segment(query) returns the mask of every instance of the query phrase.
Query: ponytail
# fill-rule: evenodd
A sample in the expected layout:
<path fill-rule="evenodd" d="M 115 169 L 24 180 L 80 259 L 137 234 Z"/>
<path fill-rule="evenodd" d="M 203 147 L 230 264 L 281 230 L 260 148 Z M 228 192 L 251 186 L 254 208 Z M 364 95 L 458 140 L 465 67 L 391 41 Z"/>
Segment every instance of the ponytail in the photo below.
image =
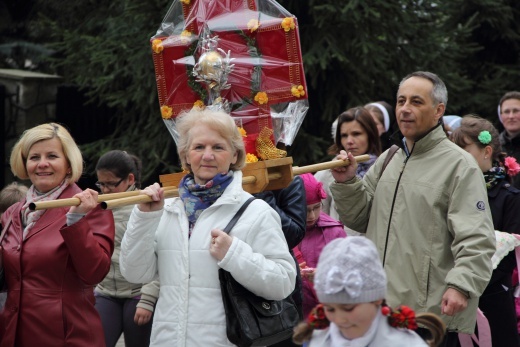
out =
<path fill-rule="evenodd" d="M 446 329 L 444 322 L 436 315 L 431 313 L 425 312 L 427 313 L 421 313 L 416 316 L 416 322 L 420 327 L 428 330 L 431 335 L 423 338 L 427 344 L 431 347 L 435 347 L 439 345 L 443 341 Z"/>
<path fill-rule="evenodd" d="M 305 342 L 310 340 L 312 336 L 314 329 L 324 329 L 328 327 L 330 323 L 325 315 L 324 309 L 322 304 L 318 304 L 317 306 L 313 308 L 306 321 L 299 323 L 294 329 L 293 338 L 293 342 L 296 344 L 301 345 Z"/>
<path fill-rule="evenodd" d="M 413 331 L 416 331 L 419 327 L 427 330 L 430 334 L 417 334 L 431 347 L 437 347 L 443 340 L 446 328 L 444 322 L 436 315 L 432 313 L 421 313 L 416 315 L 412 309 L 406 306 L 402 305 L 396 309 L 392 309 L 391 307 L 387 306 L 386 301 L 383 301 L 381 312 L 388 317 L 388 321 L 391 326 L 397 328 L 406 328 Z"/>

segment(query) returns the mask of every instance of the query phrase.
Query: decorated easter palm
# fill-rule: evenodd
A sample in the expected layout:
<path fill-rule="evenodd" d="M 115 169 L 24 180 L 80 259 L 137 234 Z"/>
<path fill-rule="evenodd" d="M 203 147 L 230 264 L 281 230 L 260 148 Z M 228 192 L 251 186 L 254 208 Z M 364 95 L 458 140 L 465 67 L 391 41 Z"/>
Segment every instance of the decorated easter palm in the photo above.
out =
<path fill-rule="evenodd" d="M 247 152 L 268 160 L 284 156 L 284 152 L 274 149 L 274 144 L 280 142 L 291 145 L 308 109 L 307 92 L 300 48 L 297 19 L 273 0 L 175 0 L 171 6 L 155 36 L 150 38 L 162 118 L 176 142 L 178 138 L 174 119 L 181 113 L 194 107 L 220 109 L 230 113 L 244 132 Z"/>

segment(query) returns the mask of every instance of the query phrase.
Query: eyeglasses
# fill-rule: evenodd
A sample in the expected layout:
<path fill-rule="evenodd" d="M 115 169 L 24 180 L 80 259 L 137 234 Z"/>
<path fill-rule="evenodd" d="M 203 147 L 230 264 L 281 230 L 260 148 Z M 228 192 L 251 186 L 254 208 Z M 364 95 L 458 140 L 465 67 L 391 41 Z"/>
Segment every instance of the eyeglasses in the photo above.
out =
<path fill-rule="evenodd" d="M 117 183 L 111 182 L 99 182 L 99 181 L 94 184 L 100 189 L 104 188 L 113 189 L 117 187 L 125 178 L 123 178 L 116 182 Z"/>
<path fill-rule="evenodd" d="M 516 108 L 514 109 L 507 109 L 502 111 L 501 113 L 507 115 L 511 114 L 514 115 L 518 114 L 520 113 L 520 109 L 516 109 Z"/>

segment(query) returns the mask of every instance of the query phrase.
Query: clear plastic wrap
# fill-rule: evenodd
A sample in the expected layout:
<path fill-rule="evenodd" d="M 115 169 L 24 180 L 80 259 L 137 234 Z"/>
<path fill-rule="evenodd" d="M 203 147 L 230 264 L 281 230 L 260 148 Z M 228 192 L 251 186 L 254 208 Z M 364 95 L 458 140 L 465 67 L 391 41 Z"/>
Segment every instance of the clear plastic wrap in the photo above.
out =
<path fill-rule="evenodd" d="M 244 129 L 247 135 L 244 139 L 248 153 L 256 154 L 257 138 L 266 135 L 278 142 L 291 146 L 308 109 L 307 90 L 302 61 L 297 19 L 274 0 L 175 0 L 172 4 L 156 34 L 151 39 L 151 45 L 162 117 L 175 142 L 179 139 L 174 120 L 180 113 L 195 107 L 209 107 L 226 111 L 234 117 L 238 126 Z"/>

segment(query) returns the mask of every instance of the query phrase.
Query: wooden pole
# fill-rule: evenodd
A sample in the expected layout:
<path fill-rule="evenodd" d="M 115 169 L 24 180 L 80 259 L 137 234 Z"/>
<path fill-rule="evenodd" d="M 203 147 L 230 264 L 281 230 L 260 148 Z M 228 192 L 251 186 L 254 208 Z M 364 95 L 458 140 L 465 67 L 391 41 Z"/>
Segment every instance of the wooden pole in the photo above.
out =
<path fill-rule="evenodd" d="M 299 167 L 293 167 L 293 175 L 299 175 L 307 173 L 312 173 L 320 171 L 325 170 L 331 169 L 348 165 L 349 161 L 339 160 L 333 160 L 333 161 L 315 164 Z M 364 154 L 366 155 L 355 156 L 357 162 L 364 162 L 370 159 L 370 155 Z"/>
<path fill-rule="evenodd" d="M 346 160 L 333 160 L 333 161 L 305 166 L 293 168 L 293 174 L 297 175 L 335 168 L 348 165 L 350 161 Z M 109 200 L 101 203 L 101 207 L 105 209 L 109 209 L 122 206 L 134 204 L 151 202 L 153 201 L 148 195 L 140 195 L 138 196 Z M 173 197 L 177 197 L 179 196 L 177 188 L 169 191 L 165 191 L 165 198 Z M 243 184 L 253 183 L 257 180 L 255 176 L 245 176 L 242 180 Z M 355 156 L 357 162 L 364 162 L 370 159 L 369 155 Z M 270 180 L 279 179 L 281 174 L 277 173 L 273 173 L 268 175 Z"/>
<path fill-rule="evenodd" d="M 152 202 L 151 198 L 137 190 L 128 192 L 105 194 L 98 195 L 98 201 L 103 209 L 112 208 L 128 205 L 141 203 Z M 349 160 L 333 160 L 333 161 L 292 168 L 292 174 L 297 175 L 335 168 L 348 165 Z M 79 206 L 80 202 L 79 198 L 62 199 L 32 203 L 28 206 L 32 210 L 37 210 L 61 207 Z M 174 186 L 163 187 L 166 198 L 178 197 L 178 189 Z M 248 184 L 256 182 L 257 178 L 254 176 L 244 176 L 242 184 Z M 281 174 L 276 172 L 268 174 L 268 179 L 272 181 L 281 178 Z M 357 162 L 364 162 L 370 159 L 369 155 L 355 156 Z"/>
<path fill-rule="evenodd" d="M 65 207 L 78 206 L 80 203 L 80 199 L 72 197 L 74 198 L 69 198 L 53 200 L 47 201 L 35 202 L 29 204 L 29 209 L 34 211 L 37 210 L 56 208 L 61 207 Z M 137 190 L 133 191 L 123 192 L 118 193 L 100 194 L 98 196 L 97 203 L 104 202 L 109 200 L 125 198 L 137 196 L 141 194 L 141 190 Z M 175 190 L 177 187 L 165 187 L 166 190 Z"/>

